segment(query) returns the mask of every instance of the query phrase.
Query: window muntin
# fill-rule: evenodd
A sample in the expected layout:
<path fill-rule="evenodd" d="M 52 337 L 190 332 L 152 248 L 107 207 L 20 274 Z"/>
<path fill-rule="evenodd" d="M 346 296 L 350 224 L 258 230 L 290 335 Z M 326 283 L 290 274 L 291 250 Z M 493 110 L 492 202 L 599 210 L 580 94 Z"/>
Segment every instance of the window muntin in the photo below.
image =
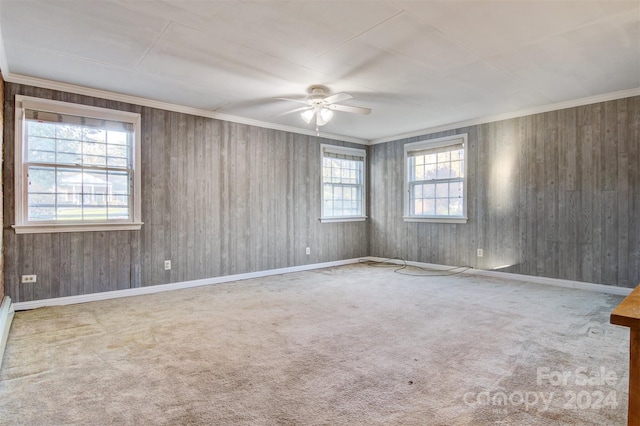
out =
<path fill-rule="evenodd" d="M 332 221 L 360 219 L 365 219 L 365 151 L 363 150 L 326 145 L 322 145 L 322 220 Z"/>
<path fill-rule="evenodd" d="M 455 135 L 457 136 L 409 144 L 405 145 L 405 160 L 407 175 L 407 190 L 405 202 L 405 219 L 423 219 L 466 220 L 466 174 L 465 153 L 466 135 Z"/>
<path fill-rule="evenodd" d="M 56 232 L 107 229 L 140 229 L 139 170 L 139 114 L 135 114 L 40 99 L 16 96 L 16 111 L 16 232 Z"/>

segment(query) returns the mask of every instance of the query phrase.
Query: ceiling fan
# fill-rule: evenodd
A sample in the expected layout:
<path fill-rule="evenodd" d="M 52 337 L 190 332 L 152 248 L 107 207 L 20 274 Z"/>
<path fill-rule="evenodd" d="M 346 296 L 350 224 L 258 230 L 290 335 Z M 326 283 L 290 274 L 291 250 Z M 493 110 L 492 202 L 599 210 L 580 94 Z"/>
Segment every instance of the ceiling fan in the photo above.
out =
<path fill-rule="evenodd" d="M 317 133 L 320 127 L 325 125 L 332 119 L 334 111 L 338 111 L 352 113 L 367 115 L 371 113 L 371 109 L 367 108 L 339 104 L 354 97 L 352 95 L 343 92 L 332 95 L 330 95 L 327 87 L 320 85 L 313 85 L 308 88 L 309 95 L 305 98 L 300 99 L 292 98 L 275 98 L 281 100 L 292 101 L 306 105 L 289 111 L 279 115 L 284 115 L 297 112 L 301 112 L 301 116 L 306 123 L 315 123 Z"/>

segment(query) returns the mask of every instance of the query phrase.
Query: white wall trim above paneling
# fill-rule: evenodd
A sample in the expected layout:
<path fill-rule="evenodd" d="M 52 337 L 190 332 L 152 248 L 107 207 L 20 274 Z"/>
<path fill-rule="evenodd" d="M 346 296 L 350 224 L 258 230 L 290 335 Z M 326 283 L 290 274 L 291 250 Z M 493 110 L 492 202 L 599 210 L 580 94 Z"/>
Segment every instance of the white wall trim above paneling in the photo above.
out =
<path fill-rule="evenodd" d="M 626 90 L 566 101 L 525 109 L 513 112 L 489 116 L 479 117 L 475 119 L 461 121 L 428 128 L 388 137 L 371 140 L 369 145 L 372 145 L 441 132 L 494 122 L 548 112 L 586 105 L 631 97 L 640 95 L 640 88 L 635 88 Z"/>
<path fill-rule="evenodd" d="M 175 112 L 215 119 L 263 128 L 313 136 L 317 136 L 315 129 L 304 129 L 272 123 L 220 113 L 215 111 L 200 109 L 134 96 L 98 89 L 21 75 L 8 73 L 2 77 L 7 82 L 32 86 L 110 100 Z M 319 135 L 324 138 L 365 145 L 369 144 L 370 140 L 323 132 Z"/>
<path fill-rule="evenodd" d="M 210 118 L 258 127 L 312 136 L 318 136 L 315 130 L 293 127 L 225 114 L 214 111 L 201 109 L 98 89 L 32 77 L 7 72 L 2 76 L 6 82 L 27 85 L 116 101 L 165 110 Z M 545 105 L 502 114 L 487 116 L 431 127 L 396 135 L 371 140 L 323 132 L 320 136 L 329 139 L 366 145 L 372 145 L 425 135 L 477 125 L 569 108 L 636 96 L 640 96 L 640 87 L 626 90 Z M 0 38 L 0 67 L 5 59 Z"/>
<path fill-rule="evenodd" d="M 492 277 L 539 284 L 598 292 L 603 293 L 622 296 L 626 296 L 630 294 L 633 289 L 607 285 L 560 279 L 526 275 L 488 270 L 471 268 L 463 270 L 464 266 L 459 269 L 454 269 L 457 267 L 452 266 L 400 260 L 396 259 L 389 259 L 377 257 L 367 257 L 365 260 L 377 262 L 385 262 L 400 265 L 406 264 L 407 265 L 445 271 L 453 269 L 453 272 L 460 271 L 460 273 Z"/>
<path fill-rule="evenodd" d="M 143 295 L 175 290 L 250 279 L 303 271 L 312 270 L 357 263 L 361 260 L 359 258 L 336 261 L 290 267 L 247 273 L 238 274 L 204 279 L 134 288 L 81 295 L 47 299 L 13 303 L 13 307 L 16 311 L 33 309 L 48 306 L 60 306 L 133 296 Z"/>
<path fill-rule="evenodd" d="M 9 297 L 5 296 L 2 301 L 0 308 L 0 369 L 1 367 L 4 354 L 9 334 L 10 329 L 14 315 L 14 307 Z"/>

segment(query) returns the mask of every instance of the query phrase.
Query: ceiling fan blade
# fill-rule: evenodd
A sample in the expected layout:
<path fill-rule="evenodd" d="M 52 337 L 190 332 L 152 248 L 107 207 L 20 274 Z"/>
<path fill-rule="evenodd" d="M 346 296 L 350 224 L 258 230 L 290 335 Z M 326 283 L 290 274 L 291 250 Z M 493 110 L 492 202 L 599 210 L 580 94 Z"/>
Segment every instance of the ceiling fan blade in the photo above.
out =
<path fill-rule="evenodd" d="M 346 105 L 330 104 L 332 105 L 327 105 L 327 108 L 338 111 L 354 113 L 366 115 L 370 114 L 372 110 L 368 108 L 351 106 Z"/>
<path fill-rule="evenodd" d="M 314 108 L 311 106 L 304 106 L 306 107 L 295 108 L 295 109 L 284 112 L 277 115 L 275 116 L 278 117 L 294 113 L 299 112 L 300 112 Z"/>
<path fill-rule="evenodd" d="M 343 92 L 332 95 L 325 98 L 324 99 L 324 103 L 325 105 L 337 103 L 345 101 L 353 98 L 353 96 L 347 93 Z"/>
<path fill-rule="evenodd" d="M 286 98 L 282 97 L 277 97 L 273 99 L 288 101 L 300 103 L 306 104 L 310 103 L 305 99 Z"/>

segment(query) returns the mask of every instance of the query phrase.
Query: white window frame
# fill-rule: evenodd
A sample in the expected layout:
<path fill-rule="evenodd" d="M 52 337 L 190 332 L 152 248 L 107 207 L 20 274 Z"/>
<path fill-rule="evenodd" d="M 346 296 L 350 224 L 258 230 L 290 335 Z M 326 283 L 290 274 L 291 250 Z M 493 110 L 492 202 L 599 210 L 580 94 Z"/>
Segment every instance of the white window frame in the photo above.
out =
<path fill-rule="evenodd" d="M 96 107 L 38 98 L 16 95 L 15 102 L 15 220 L 14 230 L 17 234 L 30 233 L 44 233 L 121 230 L 139 230 L 143 224 L 141 218 L 141 118 L 140 114 Z M 134 146 L 132 150 L 132 182 L 130 208 L 130 217 L 126 220 L 83 221 L 28 221 L 28 187 L 27 164 L 23 161 L 26 157 L 24 136 L 25 116 L 25 109 L 36 110 L 82 117 L 131 123 L 134 130 Z"/>
<path fill-rule="evenodd" d="M 404 213 L 403 218 L 405 222 L 456 223 L 467 223 L 468 219 L 467 215 L 468 181 L 467 177 L 468 163 L 468 133 L 456 135 L 410 143 L 404 145 Z M 411 189 L 409 159 L 412 152 L 439 148 L 456 145 L 462 143 L 464 148 L 464 154 L 463 165 L 464 169 L 463 184 L 463 213 L 461 216 L 437 215 L 411 215 L 410 202 L 410 193 Z"/>
<path fill-rule="evenodd" d="M 322 223 L 341 222 L 363 221 L 366 220 L 366 166 L 367 168 L 366 150 L 339 146 L 327 144 L 321 144 L 320 176 L 321 212 L 321 216 L 320 220 Z M 339 216 L 328 216 L 325 214 L 324 183 L 323 172 L 325 152 L 342 155 L 362 157 L 362 161 L 361 192 L 362 196 L 361 201 L 361 215 Z"/>

